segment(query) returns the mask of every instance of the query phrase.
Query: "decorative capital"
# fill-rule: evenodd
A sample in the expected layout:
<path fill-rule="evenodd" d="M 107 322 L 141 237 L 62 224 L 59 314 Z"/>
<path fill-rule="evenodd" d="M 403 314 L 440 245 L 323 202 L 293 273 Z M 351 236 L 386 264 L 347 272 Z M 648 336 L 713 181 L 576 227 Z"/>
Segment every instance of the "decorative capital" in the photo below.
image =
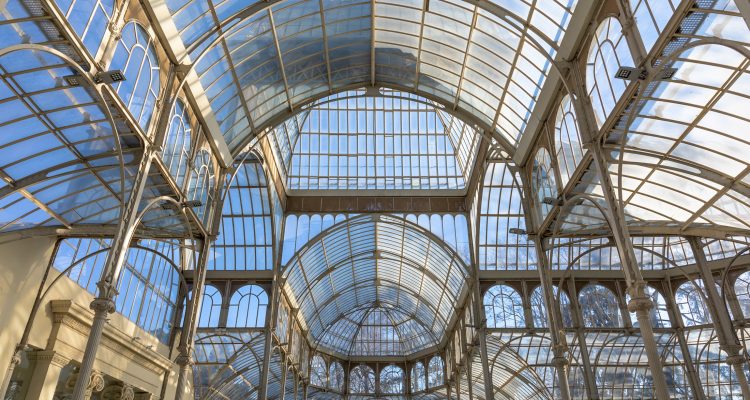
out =
<path fill-rule="evenodd" d="M 107 298 L 95 298 L 90 305 L 90 308 L 95 311 L 95 313 L 115 313 L 115 303 L 111 299 Z"/>
<path fill-rule="evenodd" d="M 101 372 L 97 371 L 92 371 L 89 382 L 87 386 L 87 391 L 96 392 L 100 392 L 104 389 L 105 383 L 104 376 Z"/>
<path fill-rule="evenodd" d="M 122 25 L 118 23 L 115 21 L 111 21 L 108 25 L 108 30 L 110 31 L 112 39 L 118 41 L 121 39 L 122 33 Z"/>
<path fill-rule="evenodd" d="M 565 357 L 555 355 L 552 360 L 552 364 L 557 368 L 559 368 L 566 367 L 569 363 L 568 359 Z"/>
<path fill-rule="evenodd" d="M 729 363 L 729 358 L 740 356 L 738 357 L 742 357 L 743 361 L 744 360 L 744 356 L 740 355 L 743 348 L 743 346 L 738 344 L 722 344 L 719 348 L 727 354 L 727 363 Z"/>
<path fill-rule="evenodd" d="M 175 362 L 176 364 L 182 367 L 186 367 L 192 365 L 193 363 L 192 357 L 187 353 L 182 353 L 182 352 L 176 357 Z"/>
<path fill-rule="evenodd" d="M 745 356 L 740 354 L 735 354 L 737 355 L 731 355 L 727 356 L 726 361 L 725 359 L 726 364 L 731 365 L 745 364 L 746 360 Z"/>
<path fill-rule="evenodd" d="M 100 392 L 104 389 L 105 383 L 104 376 L 101 372 L 97 371 L 92 371 L 87 384 L 86 389 L 86 398 L 90 398 L 91 394 L 96 392 Z M 68 377 L 66 384 L 67 388 L 72 389 L 75 387 L 76 383 L 80 377 L 80 372 L 75 372 Z"/>
<path fill-rule="evenodd" d="M 622 27 L 621 33 L 626 36 L 630 33 L 633 27 L 635 22 L 633 18 L 633 17 L 629 16 L 625 16 L 622 18 L 620 18 L 621 27 Z"/>
<path fill-rule="evenodd" d="M 628 302 L 627 307 L 629 312 L 635 313 L 640 311 L 643 312 L 647 312 L 651 310 L 653 306 L 653 303 L 650 297 L 646 296 L 644 297 L 637 297 L 639 298 L 634 297 Z"/>
<path fill-rule="evenodd" d="M 566 356 L 568 352 L 568 348 L 566 344 L 563 343 L 559 343 L 552 346 L 554 356 L 552 362 L 555 367 L 563 367 L 568 366 L 569 362 Z"/>
<path fill-rule="evenodd" d="M 134 390 L 132 386 L 126 383 L 119 384 L 118 383 L 107 386 L 104 390 L 102 394 L 102 399 L 107 400 L 134 400 L 135 396 Z"/>
<path fill-rule="evenodd" d="M 116 286 L 112 282 L 110 278 L 106 278 L 97 283 L 97 286 L 99 290 L 100 295 L 93 301 L 100 300 L 106 300 L 111 301 L 118 293 Z"/>

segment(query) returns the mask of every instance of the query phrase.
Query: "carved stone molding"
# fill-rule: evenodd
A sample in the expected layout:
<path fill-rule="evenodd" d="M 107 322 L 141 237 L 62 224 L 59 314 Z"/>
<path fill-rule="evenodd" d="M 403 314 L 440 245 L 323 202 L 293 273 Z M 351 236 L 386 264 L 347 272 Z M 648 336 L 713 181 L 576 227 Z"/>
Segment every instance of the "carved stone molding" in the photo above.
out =
<path fill-rule="evenodd" d="M 89 381 L 86 388 L 85 399 L 90 399 L 91 395 L 95 393 L 101 392 L 104 388 L 105 384 L 104 375 L 100 372 L 96 371 L 92 371 Z M 70 375 L 67 380 L 66 385 L 67 389 L 72 390 L 75 386 L 80 374 L 77 372 Z"/>
<path fill-rule="evenodd" d="M 134 390 L 132 386 L 128 384 L 124 383 L 115 383 L 117 384 L 112 384 L 106 387 L 102 393 L 102 400 L 134 400 L 135 396 Z"/>
<path fill-rule="evenodd" d="M 28 360 L 32 360 L 47 362 L 57 367 L 61 368 L 66 366 L 70 361 L 70 359 L 62 355 L 58 352 L 51 350 L 44 350 L 40 351 L 35 351 L 27 353 Z"/>

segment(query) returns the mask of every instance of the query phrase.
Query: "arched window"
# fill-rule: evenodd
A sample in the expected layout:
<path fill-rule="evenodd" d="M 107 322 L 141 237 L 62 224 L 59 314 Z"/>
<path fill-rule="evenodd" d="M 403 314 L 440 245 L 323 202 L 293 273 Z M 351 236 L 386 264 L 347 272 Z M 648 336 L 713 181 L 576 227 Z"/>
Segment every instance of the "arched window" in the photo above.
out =
<path fill-rule="evenodd" d="M 114 10 L 114 0 L 56 0 L 56 4 L 60 8 L 62 13 L 91 55 L 95 57 L 103 39 Z"/>
<path fill-rule="evenodd" d="M 598 126 L 601 127 L 611 112 L 627 86 L 627 81 L 614 77 L 620 66 L 633 66 L 633 59 L 622 31 L 622 26 L 616 17 L 609 17 L 601 22 L 592 41 L 588 55 L 586 79 L 587 92 L 590 97 Z"/>
<path fill-rule="evenodd" d="M 359 365 L 350 370 L 350 376 L 349 389 L 352 394 L 370 394 L 375 392 L 375 374 L 372 368 L 366 365 Z"/>
<path fill-rule="evenodd" d="M 666 302 L 663 296 L 654 288 L 650 286 L 646 286 L 645 290 L 653 302 L 653 307 L 650 311 L 650 319 L 652 327 L 657 328 L 667 328 L 671 327 L 671 323 Z M 630 312 L 631 321 L 634 327 L 639 327 L 639 323 L 634 312 Z M 631 298 L 630 294 L 626 294 L 626 303 L 630 302 Z"/>
<path fill-rule="evenodd" d="M 514 174 L 511 170 L 512 164 L 505 162 L 493 162 L 488 164 L 482 184 L 479 212 L 478 253 L 478 262 L 480 270 L 526 270 L 535 268 L 536 256 L 533 242 L 529 241 L 526 236 L 510 233 L 514 229 L 526 230 L 525 212 L 522 201 L 520 179 L 514 179 Z"/>
<path fill-rule="evenodd" d="M 122 36 L 117 46 L 109 68 L 113 70 L 118 69 L 124 73 L 126 80 L 115 84 L 115 89 L 138 123 L 144 130 L 148 129 L 160 88 L 158 59 L 154 48 L 153 41 L 146 29 L 136 22 L 132 21 L 125 25 L 122 30 Z"/>
<path fill-rule="evenodd" d="M 484 300 L 485 314 L 488 328 L 510 328 L 525 327 L 525 322 L 522 299 L 519 293 L 511 287 L 506 285 L 494 285 L 488 289 L 484 296 Z"/>
<path fill-rule="evenodd" d="M 179 288 L 179 273 L 172 264 L 175 260 L 179 260 L 178 247 L 171 243 L 151 240 L 141 241 L 140 245 L 151 249 L 133 248 L 128 250 L 125 264 L 121 271 L 121 275 L 118 281 L 118 294 L 115 300 L 116 310 L 145 330 L 157 337 L 163 342 L 168 342 Z"/>
<path fill-rule="evenodd" d="M 218 327 L 220 314 L 222 303 L 222 296 L 218 289 L 210 285 L 205 285 L 201 306 L 198 327 L 203 328 Z"/>
<path fill-rule="evenodd" d="M 710 324 L 712 320 L 708 307 L 704 299 L 705 294 L 704 283 L 700 278 L 696 280 L 685 282 L 678 288 L 675 294 L 675 300 L 682 317 L 685 326 L 692 326 Z"/>
<path fill-rule="evenodd" d="M 744 318 L 749 319 L 750 317 L 750 271 L 747 271 L 738 276 L 735 282 L 734 287 L 735 294 L 740 306 Z"/>
<path fill-rule="evenodd" d="M 584 324 L 585 327 L 622 327 L 623 323 L 617 298 L 611 290 L 603 286 L 595 284 L 585 286 L 580 292 L 578 297 Z"/>
<path fill-rule="evenodd" d="M 400 394 L 404 393 L 404 374 L 403 369 L 395 365 L 388 365 L 380 372 L 380 392 L 384 394 Z"/>
<path fill-rule="evenodd" d="M 674 14 L 679 1 L 677 0 L 629 0 L 630 6 L 636 21 L 637 27 L 647 52 L 651 50 L 659 35 L 663 30 L 670 19 Z"/>
<path fill-rule="evenodd" d="M 552 161 L 548 151 L 544 148 L 540 148 L 537 152 L 534 161 L 532 172 L 532 189 L 536 196 L 539 210 L 541 213 L 541 218 L 544 219 L 551 209 L 554 206 L 545 201 L 546 198 L 556 199 L 558 194 L 554 169 L 552 165 Z"/>
<path fill-rule="evenodd" d="M 548 318 L 546 305 L 541 286 L 537 286 L 533 291 L 530 298 L 531 308 L 534 326 L 538 328 L 543 328 L 548 327 Z M 552 286 L 554 296 L 559 296 L 560 311 L 563 327 L 571 327 L 573 324 L 569 297 L 565 291 L 560 291 L 557 286 Z"/>
<path fill-rule="evenodd" d="M 213 195 L 215 179 L 215 167 L 210 152 L 206 149 L 200 149 L 193 160 L 190 183 L 188 193 L 190 200 L 196 200 L 201 202 L 200 206 L 194 209 L 200 218 L 205 221 L 208 216 L 208 205 L 213 201 Z"/>
<path fill-rule="evenodd" d="M 443 385 L 444 381 L 444 363 L 442 358 L 438 355 L 435 355 L 430 361 L 428 365 L 428 384 L 429 388 L 434 388 L 438 386 Z"/>
<path fill-rule="evenodd" d="M 426 388 L 426 373 L 424 365 L 422 362 L 417 362 L 414 366 L 411 371 L 411 379 L 412 391 L 415 392 L 424 391 Z"/>
<path fill-rule="evenodd" d="M 175 103 L 170 120 L 169 129 L 166 136 L 163 154 L 162 158 L 171 175 L 175 180 L 179 188 L 183 188 L 184 183 L 189 163 L 191 147 L 191 133 L 192 131 L 187 107 L 181 99 L 177 99 Z"/>
<path fill-rule="evenodd" d="M 266 313 L 268 305 L 268 297 L 265 291 L 262 287 L 255 285 L 247 285 L 241 287 L 234 292 L 230 300 L 229 310 L 228 314 L 227 327 L 261 327 L 265 326 Z"/>
<path fill-rule="evenodd" d="M 344 392 L 344 382 L 345 374 L 344 369 L 340 363 L 336 361 L 332 361 L 329 368 L 329 376 L 328 387 L 332 390 L 339 392 Z"/>
<path fill-rule="evenodd" d="M 310 384 L 318 387 L 325 388 L 327 383 L 327 368 L 325 360 L 319 355 L 314 355 L 311 361 L 310 380 Z"/>
<path fill-rule="evenodd" d="M 226 194 L 223 204 L 220 229 L 220 233 L 212 247 L 212 256 L 209 260 L 208 268 L 214 270 L 269 270 L 273 268 L 271 204 L 269 198 L 269 192 L 273 193 L 275 189 L 269 190 L 266 178 L 261 163 L 254 158 L 235 164 L 237 171 L 232 180 L 225 183 L 224 189 Z"/>
<path fill-rule="evenodd" d="M 560 170 L 561 184 L 563 187 L 567 184 L 576 168 L 583 158 L 584 151 L 582 146 L 580 133 L 578 129 L 576 116 L 570 95 L 565 95 L 561 101 L 559 106 L 555 124 L 555 138 L 556 156 Z"/>
<path fill-rule="evenodd" d="M 180 284 L 180 276 L 176 267 L 180 262 L 180 251 L 176 243 L 168 241 L 142 240 L 139 247 L 128 249 L 117 287 L 118 293 L 115 299 L 115 307 L 116 311 L 164 343 L 169 341 Z M 68 238 L 60 241 L 54 256 L 53 265 L 58 271 L 66 271 L 68 277 L 92 294 L 97 294 L 96 284 L 100 279 L 110 243 L 108 239 L 92 238 Z"/>

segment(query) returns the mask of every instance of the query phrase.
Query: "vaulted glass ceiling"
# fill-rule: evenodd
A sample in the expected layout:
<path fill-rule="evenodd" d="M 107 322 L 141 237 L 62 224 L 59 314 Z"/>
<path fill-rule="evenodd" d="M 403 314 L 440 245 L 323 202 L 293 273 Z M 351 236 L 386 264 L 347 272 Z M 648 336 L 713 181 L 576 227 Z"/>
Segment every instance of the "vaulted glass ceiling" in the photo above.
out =
<path fill-rule="evenodd" d="M 98 93 L 92 83 L 81 77 L 81 70 L 73 59 L 41 49 L 18 49 L 0 55 L 0 189 L 0 232 L 43 227 L 59 227 L 117 225 L 121 210 L 121 202 L 131 190 L 142 150 L 139 138 L 127 123 L 127 116 L 109 105 L 111 92 Z M 184 230 L 182 218 L 175 217 L 174 210 L 157 208 L 148 212 L 143 219 L 144 227 L 159 229 L 164 233 Z M 160 175 L 154 174 L 147 178 L 143 204 L 168 192 Z M 0 45 L 14 42 L 15 38 L 1 34 Z"/>
<path fill-rule="evenodd" d="M 284 268 L 284 281 L 283 290 L 293 308 L 299 308 L 300 322 L 308 332 L 313 342 L 332 353 L 343 357 L 380 356 L 396 356 L 405 357 L 437 345 L 444 337 L 454 317 L 456 306 L 464 303 L 468 290 L 465 283 L 470 273 L 461 258 L 444 243 L 426 230 L 406 220 L 386 215 L 362 215 L 333 226 L 314 239 L 299 251 Z"/>
<path fill-rule="evenodd" d="M 168 0 L 167 4 L 186 52 L 195 64 L 199 79 L 230 149 L 236 152 L 264 127 L 278 123 L 293 110 L 325 94 L 353 87 L 380 86 L 407 89 L 455 109 L 488 132 L 493 132 L 511 147 L 517 142 L 526 125 L 551 68 L 550 60 L 556 53 L 576 3 L 572 0 L 553 0 L 541 2 L 499 1 L 470 3 L 452 0 L 366 1 L 320 0 L 255 2 L 229 0 L 219 3 L 200 1 Z"/>
<path fill-rule="evenodd" d="M 750 164 L 741 156 L 749 145 L 745 134 L 750 128 L 746 107 L 750 100 L 750 62 L 747 47 L 750 42 L 750 29 L 733 1 L 700 1 L 679 25 L 680 34 L 670 41 L 654 61 L 655 68 L 674 68 L 671 79 L 652 79 L 634 92 L 610 130 L 603 133 L 607 138 L 604 146 L 613 187 L 624 203 L 624 210 L 630 226 L 668 229 L 681 233 L 693 228 L 711 228 L 731 232 L 746 232 L 750 227 Z M 588 201 L 583 201 L 567 210 L 559 226 L 562 231 L 579 232 L 606 225 L 601 213 Z M 587 170 L 569 195 L 582 194 L 603 204 L 601 184 L 595 170 Z M 624 47 L 613 52 L 621 53 L 630 51 Z"/>
<path fill-rule="evenodd" d="M 481 137 L 478 131 L 433 102 L 412 94 L 390 90 L 376 91 L 357 90 L 344 92 L 316 101 L 299 114 L 274 128 L 272 137 L 280 170 L 285 177 L 288 190 L 327 190 L 356 189 L 361 190 L 464 189 L 471 173 Z"/>

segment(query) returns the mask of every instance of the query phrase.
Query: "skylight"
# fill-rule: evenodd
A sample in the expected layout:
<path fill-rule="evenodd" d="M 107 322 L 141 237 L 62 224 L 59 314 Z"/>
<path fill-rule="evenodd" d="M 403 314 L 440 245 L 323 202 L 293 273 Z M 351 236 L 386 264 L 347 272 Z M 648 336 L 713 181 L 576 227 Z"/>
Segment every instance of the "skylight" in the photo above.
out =
<path fill-rule="evenodd" d="M 287 188 L 291 190 L 385 190 L 464 189 L 471 172 L 480 140 L 478 131 L 431 102 L 416 95 L 387 90 L 373 94 L 362 90 L 345 92 L 325 98 L 313 104 L 297 116 L 278 126 L 272 131 L 281 169 L 286 176 Z"/>

